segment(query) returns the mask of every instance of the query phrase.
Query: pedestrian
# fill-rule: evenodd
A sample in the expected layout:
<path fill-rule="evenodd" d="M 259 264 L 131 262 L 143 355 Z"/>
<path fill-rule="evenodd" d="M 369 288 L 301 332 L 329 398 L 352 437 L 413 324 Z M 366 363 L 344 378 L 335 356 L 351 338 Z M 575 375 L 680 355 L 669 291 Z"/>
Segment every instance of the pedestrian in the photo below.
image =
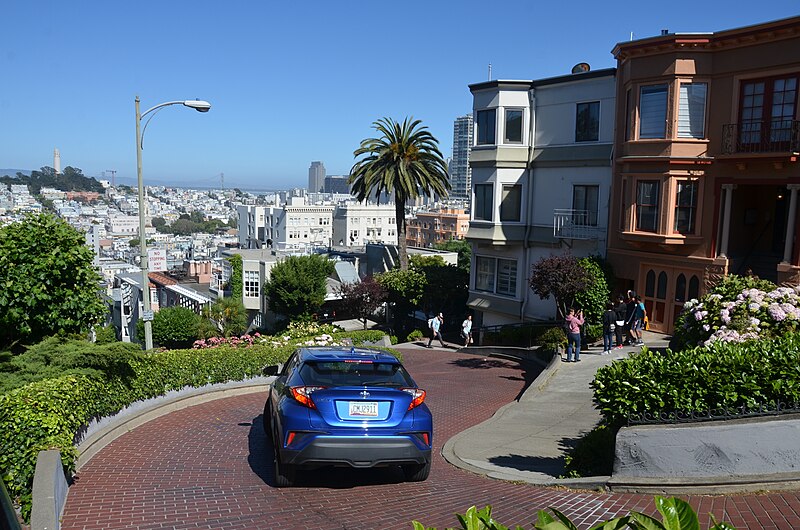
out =
<path fill-rule="evenodd" d="M 615 309 L 616 317 L 615 324 L 616 346 L 619 349 L 623 347 L 623 344 L 625 332 L 625 321 L 627 308 L 624 296 L 620 294 Z"/>
<path fill-rule="evenodd" d="M 432 341 L 437 338 L 440 342 L 442 347 L 444 348 L 446 347 L 443 341 L 442 336 L 440 331 L 443 320 L 443 314 L 440 312 L 438 315 L 431 319 L 429 325 L 431 332 L 431 336 L 428 343 L 427 347 L 432 349 Z"/>
<path fill-rule="evenodd" d="M 635 295 L 637 294 L 633 291 L 628 289 L 627 294 L 625 322 L 626 333 L 628 337 L 625 344 L 634 345 L 636 341 L 636 336 L 633 330 L 634 320 L 634 315 L 636 304 Z"/>
<path fill-rule="evenodd" d="M 464 347 L 468 347 L 471 342 L 472 344 L 471 328 L 472 330 L 472 315 L 468 314 L 466 318 L 462 323 L 461 335 L 465 342 Z"/>
<path fill-rule="evenodd" d="M 644 344 L 642 338 L 642 331 L 646 317 L 646 310 L 643 302 L 640 296 L 635 296 L 635 303 L 633 319 L 634 323 L 632 327 L 633 334 L 635 338 L 635 344 L 640 346 Z"/>
<path fill-rule="evenodd" d="M 610 354 L 614 343 L 614 333 L 616 329 L 616 314 L 613 302 L 608 302 L 606 306 L 606 310 L 603 316 L 602 324 L 603 326 L 603 350 L 602 354 L 606 355 Z"/>
<path fill-rule="evenodd" d="M 583 313 L 580 311 L 576 313 L 574 308 L 571 308 L 565 320 L 567 327 L 567 337 L 568 341 L 566 362 L 580 362 L 581 333 L 581 327 L 584 323 Z"/>

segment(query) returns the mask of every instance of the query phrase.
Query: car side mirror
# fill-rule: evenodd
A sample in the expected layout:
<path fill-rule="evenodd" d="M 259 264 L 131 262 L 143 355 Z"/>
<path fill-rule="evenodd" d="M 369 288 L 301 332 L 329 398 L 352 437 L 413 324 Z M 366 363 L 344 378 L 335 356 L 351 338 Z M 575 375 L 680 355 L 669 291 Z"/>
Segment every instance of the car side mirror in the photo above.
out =
<path fill-rule="evenodd" d="M 266 376 L 275 376 L 282 371 L 283 366 L 281 363 L 276 365 L 267 365 L 262 368 L 262 374 Z"/>

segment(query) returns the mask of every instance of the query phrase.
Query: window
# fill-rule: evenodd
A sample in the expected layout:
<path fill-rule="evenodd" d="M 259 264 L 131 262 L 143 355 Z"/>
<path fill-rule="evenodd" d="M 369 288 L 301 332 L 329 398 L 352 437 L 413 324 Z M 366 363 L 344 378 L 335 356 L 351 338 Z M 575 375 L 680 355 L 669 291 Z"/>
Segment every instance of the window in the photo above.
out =
<path fill-rule="evenodd" d="M 680 138 L 704 138 L 705 112 L 706 103 L 707 83 L 681 83 L 679 93 L 679 102 L 677 136 Z"/>
<path fill-rule="evenodd" d="M 489 257 L 478 256 L 476 259 L 476 271 L 475 290 L 490 292 L 497 294 L 513 296 L 516 296 L 517 263 L 515 260 L 511 260 Z"/>
<path fill-rule="evenodd" d="M 666 134 L 667 98 L 667 94 L 668 90 L 667 85 L 654 85 L 640 87 L 640 114 L 639 139 L 665 138 Z"/>
<path fill-rule="evenodd" d="M 500 209 L 500 221 L 520 221 L 521 199 L 521 185 L 503 185 Z"/>
<path fill-rule="evenodd" d="M 495 144 L 496 114 L 496 109 L 490 109 L 477 111 L 477 145 L 490 145 Z"/>
<path fill-rule="evenodd" d="M 599 137 L 599 124 L 600 102 L 595 100 L 595 102 L 577 103 L 576 119 L 575 142 L 597 141 Z"/>
<path fill-rule="evenodd" d="M 638 181 L 637 186 L 636 213 L 636 229 L 640 231 L 653 232 L 657 232 L 658 226 L 659 181 Z"/>
<path fill-rule="evenodd" d="M 740 112 L 740 125 L 739 140 L 741 144 L 753 146 L 763 143 L 770 151 L 782 148 L 781 143 L 787 144 L 792 137 L 792 124 L 795 116 L 796 108 L 798 78 L 794 76 L 778 78 L 765 79 L 743 83 L 742 90 Z"/>
<path fill-rule="evenodd" d="M 627 89 L 626 94 L 625 105 L 625 141 L 631 140 L 632 107 L 631 98 L 631 89 Z"/>
<path fill-rule="evenodd" d="M 505 130 L 504 143 L 522 143 L 522 134 L 523 112 L 521 109 L 505 109 Z"/>
<path fill-rule="evenodd" d="M 479 220 L 492 221 L 492 216 L 493 203 L 492 198 L 492 184 L 475 184 L 475 192 L 474 219 Z"/>
<path fill-rule="evenodd" d="M 577 210 L 573 223 L 580 225 L 597 226 L 599 194 L 599 186 L 595 185 L 575 185 L 573 188 L 573 210 Z"/>
<path fill-rule="evenodd" d="M 244 271 L 243 274 L 244 285 L 243 286 L 243 293 L 245 297 L 252 298 L 257 298 L 259 295 L 259 275 L 258 271 Z"/>
<path fill-rule="evenodd" d="M 675 212 L 674 231 L 683 234 L 693 234 L 695 230 L 697 202 L 698 185 L 697 181 L 679 181 L 677 188 L 675 208 Z"/>

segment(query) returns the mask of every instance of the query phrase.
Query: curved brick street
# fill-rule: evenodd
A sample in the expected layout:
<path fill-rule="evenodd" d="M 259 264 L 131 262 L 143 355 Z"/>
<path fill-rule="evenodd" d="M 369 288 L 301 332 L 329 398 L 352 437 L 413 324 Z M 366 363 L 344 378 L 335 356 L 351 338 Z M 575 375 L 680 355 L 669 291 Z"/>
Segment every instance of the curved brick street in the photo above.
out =
<path fill-rule="evenodd" d="M 66 530 L 135 528 L 140 529 L 410 529 L 412 518 L 442 529 L 459 525 L 453 514 L 473 505 L 493 505 L 495 518 L 506 525 L 521 524 L 529 529 L 537 510 L 555 505 L 583 527 L 631 510 L 654 513 L 652 496 L 565 491 L 494 480 L 463 471 L 447 463 L 439 454 L 445 441 L 456 433 L 487 418 L 523 391 L 526 375 L 517 363 L 438 350 L 404 350 L 405 362 L 419 384 L 428 390 L 428 403 L 435 417 L 434 460 L 430 479 L 421 483 L 402 483 L 399 470 L 323 471 L 305 475 L 297 487 L 279 490 L 271 486 L 271 449 L 261 426 L 264 393 L 222 399 L 175 412 L 148 423 L 115 440 L 85 465 L 69 491 L 61 528 Z M 733 496 L 692 496 L 687 498 L 698 511 L 703 527 L 707 529 L 709 513 L 740 528 L 800 529 L 800 494 L 792 492 Z"/>

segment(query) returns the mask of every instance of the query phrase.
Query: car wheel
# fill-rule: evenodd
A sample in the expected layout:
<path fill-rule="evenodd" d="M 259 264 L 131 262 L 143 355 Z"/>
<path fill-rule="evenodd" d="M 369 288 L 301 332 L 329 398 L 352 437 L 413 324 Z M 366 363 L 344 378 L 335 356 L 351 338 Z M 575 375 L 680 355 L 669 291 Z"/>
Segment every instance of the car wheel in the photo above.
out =
<path fill-rule="evenodd" d="M 424 464 L 405 465 L 401 467 L 407 481 L 416 482 L 425 481 L 429 475 L 432 462 L 428 461 Z"/>
<path fill-rule="evenodd" d="M 262 423 L 265 434 L 268 439 L 272 439 L 271 420 L 271 412 L 270 403 L 268 399 L 265 404 L 263 413 L 262 418 Z"/>
<path fill-rule="evenodd" d="M 274 450 L 273 467 L 273 477 L 275 486 L 280 488 L 293 486 L 295 478 L 295 471 L 294 466 L 281 462 L 280 453 L 278 445 L 279 436 L 273 430 L 273 435 L 272 437 Z"/>

